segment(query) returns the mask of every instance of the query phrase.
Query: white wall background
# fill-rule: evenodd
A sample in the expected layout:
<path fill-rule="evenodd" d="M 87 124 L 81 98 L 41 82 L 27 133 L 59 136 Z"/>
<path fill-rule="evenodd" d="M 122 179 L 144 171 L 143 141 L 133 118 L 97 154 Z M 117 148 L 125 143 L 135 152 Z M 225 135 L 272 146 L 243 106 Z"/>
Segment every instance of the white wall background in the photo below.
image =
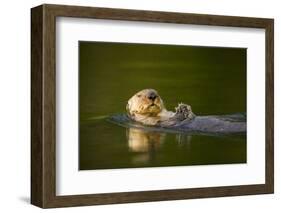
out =
<path fill-rule="evenodd" d="M 198 13 L 275 18 L 275 117 L 275 187 L 275 195 L 265 195 L 202 199 L 175 201 L 128 204 L 88 207 L 64 208 L 47 210 L 51 212 L 123 212 L 151 212 L 155 211 L 172 212 L 226 212 L 230 213 L 245 212 L 280 212 L 281 202 L 280 168 L 281 156 L 280 146 L 281 138 L 280 128 L 281 116 L 280 110 L 281 102 L 281 85 L 280 64 L 278 59 L 281 55 L 280 41 L 281 17 L 279 1 L 275 0 L 252 1 L 238 0 L 233 1 L 221 0 L 165 0 L 121 0 L 117 1 L 111 0 L 99 0 L 85 1 L 65 0 L 44 2 L 37 0 L 13 1 L 1 1 L 0 12 L 0 24 L 1 28 L 0 37 L 0 52 L 1 56 L 0 65 L 0 93 L 1 97 L 0 112 L 0 139 L 2 147 L 0 151 L 1 164 L 0 183 L 0 212 L 11 212 L 15 210 L 22 212 L 38 212 L 42 210 L 29 204 L 30 182 L 30 63 L 30 8 L 43 3 L 66 4 L 107 7 L 168 11 Z"/>

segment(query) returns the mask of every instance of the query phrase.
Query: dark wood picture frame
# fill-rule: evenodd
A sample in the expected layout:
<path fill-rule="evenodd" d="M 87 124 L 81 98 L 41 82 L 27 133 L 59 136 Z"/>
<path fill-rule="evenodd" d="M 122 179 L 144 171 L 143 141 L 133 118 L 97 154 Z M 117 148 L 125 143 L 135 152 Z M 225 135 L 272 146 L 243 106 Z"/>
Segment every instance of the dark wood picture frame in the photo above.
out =
<path fill-rule="evenodd" d="M 274 193 L 274 19 L 239 17 L 163 12 L 119 9 L 85 7 L 75 6 L 53 5 L 42 5 L 31 9 L 31 104 L 31 203 L 43 208 L 122 203 L 156 201 L 212 197 L 246 195 Z M 56 17 L 71 17 L 135 21 L 186 24 L 239 27 L 256 28 L 261 28 L 265 29 L 266 39 L 266 111 L 266 124 L 265 153 L 266 159 L 265 174 L 265 184 L 249 185 L 242 185 L 200 188 L 129 192 L 80 195 L 56 196 L 56 102 L 56 87 L 55 83 L 56 73 L 56 59 L 55 55 L 56 49 Z"/>

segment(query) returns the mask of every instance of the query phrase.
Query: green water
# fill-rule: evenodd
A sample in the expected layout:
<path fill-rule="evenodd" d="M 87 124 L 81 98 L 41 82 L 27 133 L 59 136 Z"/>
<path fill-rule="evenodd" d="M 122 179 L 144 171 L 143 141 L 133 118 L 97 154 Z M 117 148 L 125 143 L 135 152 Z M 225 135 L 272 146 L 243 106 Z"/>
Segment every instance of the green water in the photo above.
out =
<path fill-rule="evenodd" d="M 190 104 L 196 115 L 219 115 L 246 112 L 246 49 L 238 48 L 217 48 L 169 45 L 129 44 L 121 43 L 87 42 L 79 42 L 79 157 L 79 166 L 80 170 L 170 166 L 199 165 L 213 164 L 246 163 L 246 135 L 228 135 L 220 136 L 194 135 L 160 132 L 150 132 L 131 128 L 127 128 L 108 122 L 106 118 L 112 114 L 125 113 L 126 101 L 136 92 L 145 88 L 152 88 L 157 90 L 164 101 L 167 109 L 172 110 L 180 102 Z"/>

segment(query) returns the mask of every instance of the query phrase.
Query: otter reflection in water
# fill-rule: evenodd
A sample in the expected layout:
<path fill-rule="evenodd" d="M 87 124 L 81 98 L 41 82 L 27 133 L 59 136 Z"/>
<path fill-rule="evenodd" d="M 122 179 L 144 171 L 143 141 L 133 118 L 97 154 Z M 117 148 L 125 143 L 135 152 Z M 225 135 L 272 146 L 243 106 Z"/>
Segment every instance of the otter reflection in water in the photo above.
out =
<path fill-rule="evenodd" d="M 126 133 L 127 137 L 129 151 L 136 154 L 136 155 L 133 156 L 133 163 L 141 163 L 152 162 L 156 159 L 157 155 L 157 153 L 160 149 L 163 144 L 164 144 L 167 134 L 165 132 L 147 131 L 141 129 L 135 128 L 128 128 Z M 179 145 L 185 144 L 189 144 L 191 140 L 191 136 L 179 134 L 178 133 L 175 137 Z"/>

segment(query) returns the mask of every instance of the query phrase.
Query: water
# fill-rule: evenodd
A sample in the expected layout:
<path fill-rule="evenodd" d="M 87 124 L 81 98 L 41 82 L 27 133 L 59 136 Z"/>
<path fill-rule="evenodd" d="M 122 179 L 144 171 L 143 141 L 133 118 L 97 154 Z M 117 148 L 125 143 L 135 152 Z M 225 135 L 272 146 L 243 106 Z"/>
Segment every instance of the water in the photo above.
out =
<path fill-rule="evenodd" d="M 199 165 L 241 163 L 246 163 L 246 134 L 234 135 L 220 135 L 188 134 L 176 132 L 150 130 L 118 125 L 107 120 L 111 115 L 125 113 L 125 107 L 128 99 L 138 91 L 147 88 L 153 88 L 157 90 L 164 101 L 167 109 L 172 110 L 180 102 L 190 104 L 196 115 L 219 115 L 232 114 L 240 112 L 246 112 L 246 49 L 232 48 L 211 48 L 165 45 L 145 45 L 110 43 L 80 42 L 79 47 L 79 54 L 80 58 L 79 69 L 79 166 L 80 170 L 103 169 L 149 167 Z"/>

